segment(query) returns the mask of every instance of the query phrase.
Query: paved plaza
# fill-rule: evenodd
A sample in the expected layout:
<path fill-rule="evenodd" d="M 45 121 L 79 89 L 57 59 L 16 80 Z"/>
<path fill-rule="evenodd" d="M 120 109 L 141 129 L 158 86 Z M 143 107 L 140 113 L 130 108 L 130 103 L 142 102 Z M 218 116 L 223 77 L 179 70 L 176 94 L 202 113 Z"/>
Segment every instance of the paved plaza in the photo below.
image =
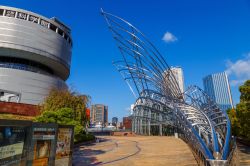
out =
<path fill-rule="evenodd" d="M 197 165 L 192 153 L 189 148 L 181 139 L 177 139 L 173 137 L 147 136 L 125 137 L 105 136 L 107 137 L 102 137 L 102 139 L 99 143 L 95 143 L 87 145 L 81 145 L 77 146 L 74 150 L 73 162 L 73 166 L 92 166 L 99 165 L 122 166 L 164 166 L 171 165 L 169 166 L 179 165 L 192 166 Z"/>
<path fill-rule="evenodd" d="M 242 144 L 238 142 L 237 147 L 238 145 L 238 153 L 240 166 L 249 166 L 250 164 L 250 146 L 247 146 Z"/>

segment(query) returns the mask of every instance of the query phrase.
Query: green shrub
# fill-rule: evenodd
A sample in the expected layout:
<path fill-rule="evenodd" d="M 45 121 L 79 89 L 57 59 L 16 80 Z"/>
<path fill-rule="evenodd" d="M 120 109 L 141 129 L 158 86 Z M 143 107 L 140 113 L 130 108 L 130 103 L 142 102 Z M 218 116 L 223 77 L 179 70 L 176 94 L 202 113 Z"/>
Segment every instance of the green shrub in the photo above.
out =
<path fill-rule="evenodd" d="M 79 142 L 86 139 L 90 139 L 90 136 L 86 135 L 86 134 L 82 125 L 80 122 L 73 119 L 73 110 L 70 108 L 62 108 L 55 111 L 44 111 L 40 116 L 36 117 L 36 120 L 34 120 L 38 122 L 49 123 L 56 123 L 60 125 L 73 125 L 74 127 L 74 140 L 75 142 Z"/>

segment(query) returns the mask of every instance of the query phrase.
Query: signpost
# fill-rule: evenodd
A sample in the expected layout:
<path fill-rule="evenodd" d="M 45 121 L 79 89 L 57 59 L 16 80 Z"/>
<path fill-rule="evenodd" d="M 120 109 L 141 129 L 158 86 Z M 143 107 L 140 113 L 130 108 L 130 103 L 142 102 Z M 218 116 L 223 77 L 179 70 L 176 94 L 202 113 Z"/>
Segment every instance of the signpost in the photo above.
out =
<path fill-rule="evenodd" d="M 73 141 L 74 130 L 74 126 L 58 126 L 57 144 L 56 153 L 56 166 L 71 166 L 72 164 L 72 159 L 73 145 L 74 139 Z"/>
<path fill-rule="evenodd" d="M 55 158 L 56 142 L 57 130 L 58 126 L 59 125 L 50 123 L 51 124 L 37 123 L 33 123 L 32 126 L 32 137 L 31 146 L 33 153 L 30 153 L 30 159 L 33 155 L 33 160 L 31 161 L 29 161 L 29 165 L 36 165 L 41 166 L 54 165 Z"/>
<path fill-rule="evenodd" d="M 52 123 L 37 123 L 29 121 L 9 120 L 0 120 L 0 165 L 7 165 L 30 166 L 52 166 L 56 165 L 61 166 L 68 166 L 72 165 L 73 138 L 74 132 L 74 126 L 70 126 L 66 125 L 62 126 Z"/>
<path fill-rule="evenodd" d="M 26 165 L 26 163 L 28 155 L 28 149 L 29 139 L 27 139 L 31 136 L 29 130 L 29 126 L 31 126 L 31 122 L 27 121 L 6 120 L 0 120 L 0 165 L 18 165 L 23 164 L 21 165 Z"/>

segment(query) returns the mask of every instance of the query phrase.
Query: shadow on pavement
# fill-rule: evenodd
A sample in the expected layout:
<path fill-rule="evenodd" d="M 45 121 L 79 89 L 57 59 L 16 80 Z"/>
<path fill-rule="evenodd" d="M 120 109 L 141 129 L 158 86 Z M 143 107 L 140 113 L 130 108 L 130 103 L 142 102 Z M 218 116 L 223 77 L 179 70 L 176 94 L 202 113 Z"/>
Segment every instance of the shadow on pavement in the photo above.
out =
<path fill-rule="evenodd" d="M 245 145 L 240 143 L 237 144 L 239 150 L 243 153 L 248 154 L 250 154 L 250 146 Z"/>
<path fill-rule="evenodd" d="M 106 142 L 110 141 L 109 139 L 101 138 L 96 138 L 98 139 L 98 143 L 96 140 L 96 142 L 84 143 L 78 145 L 74 148 L 73 159 L 73 166 L 96 166 L 102 164 L 102 162 L 99 162 L 95 156 L 101 154 L 106 153 L 106 151 L 100 150 L 93 150 L 87 147 L 93 146 L 102 142 Z"/>
<path fill-rule="evenodd" d="M 137 146 L 138 142 L 134 141 L 130 141 L 136 143 L 137 150 L 133 153 L 107 162 L 102 162 L 98 161 L 96 157 L 94 156 L 102 154 L 109 152 L 106 150 L 107 151 L 99 150 L 94 150 L 89 146 L 97 145 L 102 142 L 106 142 L 110 141 L 113 142 L 109 139 L 105 139 L 101 138 L 98 141 L 98 143 L 93 143 L 82 146 L 77 146 L 79 147 L 75 149 L 74 153 L 73 162 L 73 166 L 94 166 L 104 164 L 110 164 L 114 162 L 120 161 L 135 155 L 139 153 L 142 150 Z"/>
<path fill-rule="evenodd" d="M 105 153 L 105 151 L 100 150 L 84 149 L 79 148 L 79 149 L 74 151 L 73 156 L 73 166 L 95 166 L 100 164 L 103 162 L 98 162 L 96 157 L 93 157 L 96 155 Z"/>

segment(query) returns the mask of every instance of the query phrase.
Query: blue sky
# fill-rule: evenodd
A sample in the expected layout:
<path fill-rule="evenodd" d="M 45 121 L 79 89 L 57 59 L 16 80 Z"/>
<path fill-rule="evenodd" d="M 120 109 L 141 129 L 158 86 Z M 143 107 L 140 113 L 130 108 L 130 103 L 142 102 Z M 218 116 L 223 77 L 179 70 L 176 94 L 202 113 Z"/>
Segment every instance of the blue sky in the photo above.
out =
<path fill-rule="evenodd" d="M 182 67 L 184 71 L 185 83 L 186 87 L 191 84 L 195 84 L 203 88 L 202 83 L 202 78 L 206 75 L 227 70 L 229 74 L 229 77 L 233 94 L 234 104 L 239 102 L 238 86 L 245 80 L 250 78 L 250 1 L 244 0 L 209 0 L 205 1 L 195 0 L 174 0 L 163 0 L 159 1 L 155 0 L 92 0 L 74 0 L 68 1 L 64 0 L 38 0 L 34 1 L 28 0 L 1 0 L 0 4 L 24 9 L 32 11 L 48 17 L 55 16 L 71 27 L 74 45 L 71 68 L 71 74 L 67 82 L 80 92 L 92 96 L 92 103 L 101 103 L 109 106 L 109 120 L 114 116 L 122 117 L 128 115 L 127 109 L 135 100 L 128 87 L 112 64 L 112 60 L 119 58 L 120 54 L 113 40 L 104 20 L 100 14 L 100 8 L 124 18 L 130 22 L 146 34 L 165 57 L 169 65 L 173 66 L 177 65 Z M 167 36 L 168 42 L 162 40 L 165 33 L 168 32 Z"/>

